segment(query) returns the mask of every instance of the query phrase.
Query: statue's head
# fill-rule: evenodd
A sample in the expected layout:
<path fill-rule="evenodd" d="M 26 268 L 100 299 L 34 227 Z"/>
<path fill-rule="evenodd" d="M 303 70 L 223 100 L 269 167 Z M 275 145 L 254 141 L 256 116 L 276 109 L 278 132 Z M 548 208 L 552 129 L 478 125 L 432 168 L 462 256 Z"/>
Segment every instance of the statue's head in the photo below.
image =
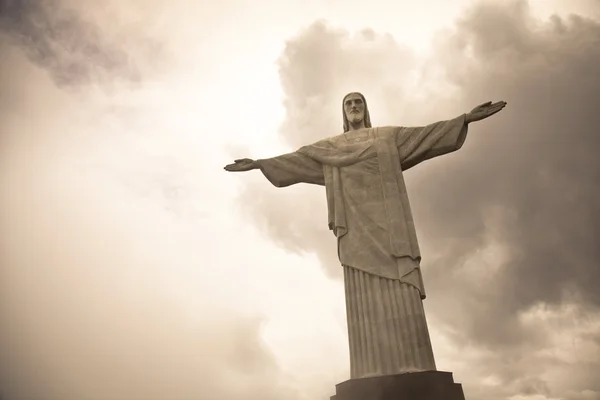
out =
<path fill-rule="evenodd" d="M 353 92 L 346 95 L 343 100 L 343 124 L 344 132 L 348 132 L 350 129 L 350 124 L 355 125 L 360 125 L 364 120 L 364 127 L 369 128 L 371 127 L 371 123 L 366 100 L 362 94 L 357 92 Z"/>

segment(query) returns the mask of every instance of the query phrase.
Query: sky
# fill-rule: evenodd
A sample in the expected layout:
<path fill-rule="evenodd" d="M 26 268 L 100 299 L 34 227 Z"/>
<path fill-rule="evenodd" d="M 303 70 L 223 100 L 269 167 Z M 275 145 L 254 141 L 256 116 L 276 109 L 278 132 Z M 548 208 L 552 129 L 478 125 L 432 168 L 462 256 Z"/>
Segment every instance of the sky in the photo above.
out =
<path fill-rule="evenodd" d="M 228 174 L 222 168 L 236 158 L 270 158 L 342 131 L 341 99 L 352 90 L 366 95 L 373 125 L 419 126 L 457 116 L 486 101 L 507 101 L 507 107 L 497 115 L 471 125 L 462 150 L 424 163 L 404 174 L 423 256 L 422 268 L 428 296 L 424 303 L 438 369 L 452 372 L 470 400 L 600 400 L 600 252 L 598 246 L 600 219 L 600 163 L 597 159 L 600 93 L 600 4 L 597 0 L 363 1 L 224 0 L 215 2 L 177 0 L 87 1 L 0 0 L 0 395 L 1 399 L 121 400 L 188 399 L 326 399 L 350 375 L 343 284 L 333 235 L 327 230 L 324 188 L 307 184 L 275 189 L 259 172 Z"/>

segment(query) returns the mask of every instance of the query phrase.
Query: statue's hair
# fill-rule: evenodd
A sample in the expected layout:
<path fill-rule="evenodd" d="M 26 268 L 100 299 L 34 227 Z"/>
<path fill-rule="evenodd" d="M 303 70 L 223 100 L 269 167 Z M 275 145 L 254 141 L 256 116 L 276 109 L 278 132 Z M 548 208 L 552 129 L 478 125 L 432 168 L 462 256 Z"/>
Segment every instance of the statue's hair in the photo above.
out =
<path fill-rule="evenodd" d="M 364 95 L 358 92 L 351 92 L 344 96 L 342 103 L 343 125 L 344 132 L 349 132 L 349 122 L 347 118 L 344 106 L 345 100 L 351 95 L 355 95 L 355 94 L 360 96 L 363 102 L 364 106 L 364 124 L 367 129 L 372 127 L 370 119 L 370 115 L 368 109 L 367 103 Z"/>

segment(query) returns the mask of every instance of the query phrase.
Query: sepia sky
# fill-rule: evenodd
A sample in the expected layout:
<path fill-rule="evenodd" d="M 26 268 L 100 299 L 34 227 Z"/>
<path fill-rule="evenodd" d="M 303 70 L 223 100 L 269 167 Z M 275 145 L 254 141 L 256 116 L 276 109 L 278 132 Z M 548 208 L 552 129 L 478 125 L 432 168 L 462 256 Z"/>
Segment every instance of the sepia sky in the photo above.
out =
<path fill-rule="evenodd" d="M 341 99 L 349 91 L 362 91 L 367 99 L 373 124 L 415 126 L 453 118 L 486 101 L 508 101 L 502 113 L 472 125 L 462 150 L 421 164 L 405 175 L 423 257 L 422 268 L 428 295 L 425 306 L 438 369 L 453 372 L 469 400 L 600 400 L 600 163 L 597 159 L 600 93 L 600 2 L 596 0 L 426 0 L 414 1 L 262 0 L 251 1 L 118 0 L 0 0 L 0 398 L 4 400 L 325 399 L 350 375 L 343 284 L 333 235 L 327 230 L 324 188 L 306 185 L 276 189 L 258 172 L 227 174 L 222 166 L 242 157 L 268 158 L 342 131 Z"/>

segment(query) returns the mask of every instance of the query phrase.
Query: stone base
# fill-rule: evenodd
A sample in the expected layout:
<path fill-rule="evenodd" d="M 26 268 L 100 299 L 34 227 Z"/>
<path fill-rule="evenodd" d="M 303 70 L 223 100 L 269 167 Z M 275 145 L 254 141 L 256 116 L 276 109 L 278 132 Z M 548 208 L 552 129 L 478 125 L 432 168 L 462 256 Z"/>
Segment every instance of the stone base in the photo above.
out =
<path fill-rule="evenodd" d="M 452 373 L 439 371 L 426 371 L 422 372 L 409 373 L 349 380 L 336 385 L 336 394 L 330 397 L 331 400 L 466 400 L 461 385 L 453 381 Z"/>

